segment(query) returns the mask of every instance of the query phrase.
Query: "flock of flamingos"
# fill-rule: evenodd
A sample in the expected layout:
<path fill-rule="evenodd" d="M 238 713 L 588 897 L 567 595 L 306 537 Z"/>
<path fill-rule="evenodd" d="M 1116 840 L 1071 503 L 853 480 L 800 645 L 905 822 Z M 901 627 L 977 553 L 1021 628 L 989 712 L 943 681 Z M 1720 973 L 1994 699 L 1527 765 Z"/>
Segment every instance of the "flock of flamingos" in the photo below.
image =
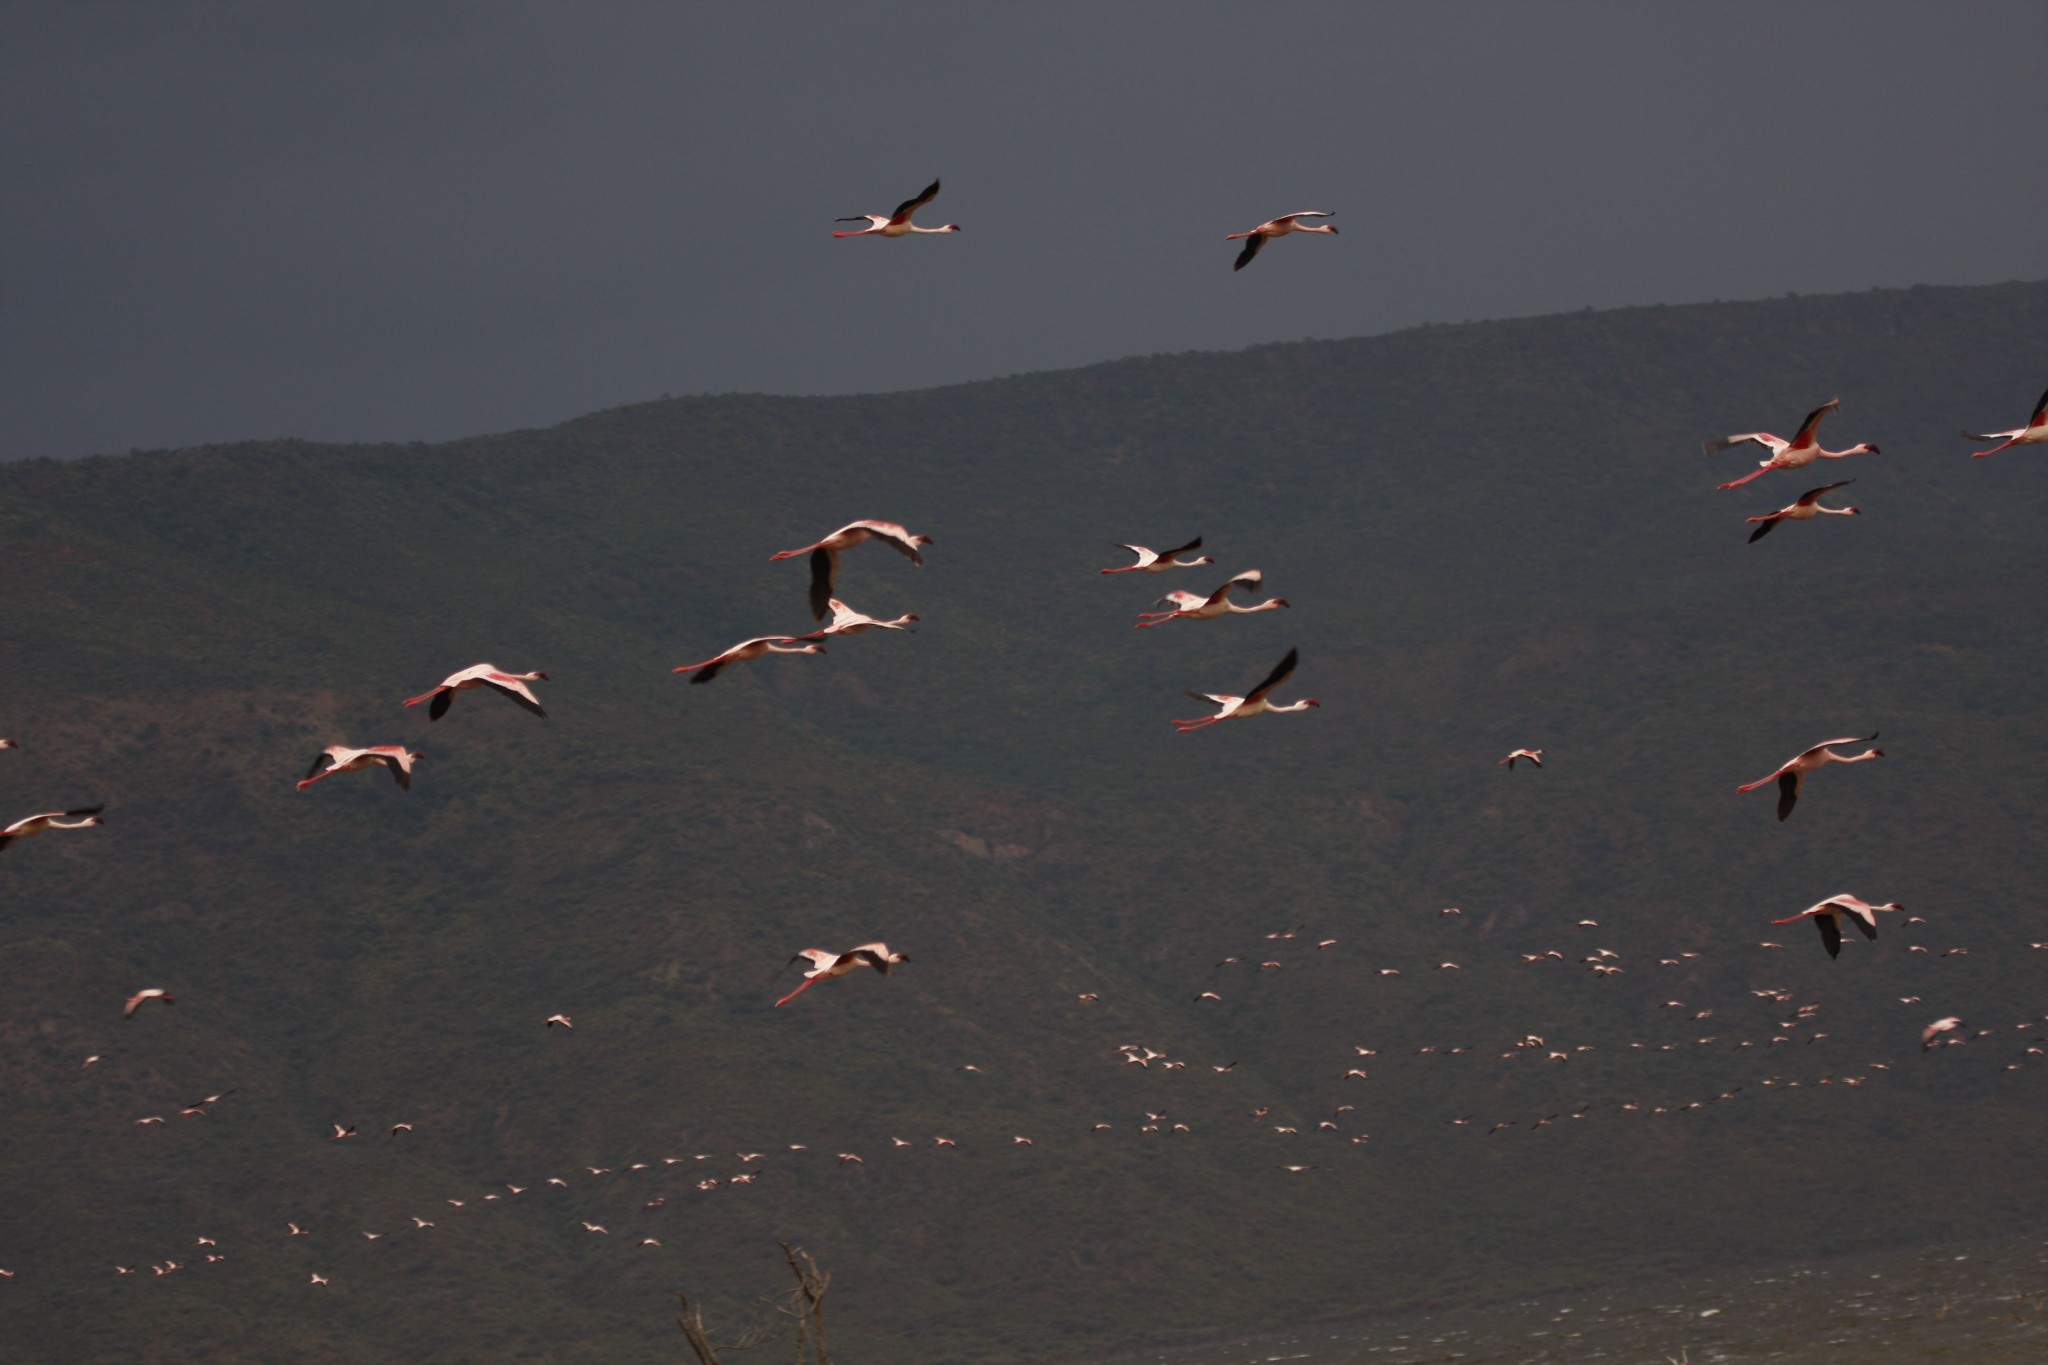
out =
<path fill-rule="evenodd" d="M 810 570 L 808 604 L 819 628 L 800 635 L 760 635 L 673 671 L 689 675 L 689 683 L 708 684 L 732 665 L 775 655 L 825 652 L 823 642 L 870 631 L 907 631 L 917 616 L 877 619 L 856 611 L 837 595 L 841 555 L 871 541 L 896 551 L 920 567 L 931 537 L 876 519 L 854 520 L 813 543 L 772 555 L 773 560 L 806 559 Z M 1789 441 L 1766 431 L 1743 432 L 1706 443 L 1710 455 L 1736 447 L 1758 447 L 1767 455 L 1752 472 L 1719 486 L 1738 488 L 1773 471 L 1798 471 L 1822 461 L 1878 452 L 1864 442 L 1844 450 L 1825 450 L 1817 438 L 1821 422 L 1840 407 L 1833 399 L 1808 414 Z M 684 1188 L 702 1194 L 754 1184 L 771 1167 L 768 1151 L 733 1154 L 743 1169 L 731 1174 L 708 1175 L 703 1163 L 725 1160 L 723 1153 L 670 1154 L 586 1171 L 585 1186 L 682 1165 L 691 1177 L 681 1187 L 668 1183 L 640 1206 L 650 1216 Z M 1747 1037 L 1717 1035 L 1628 1042 L 1627 1048 L 1645 1053 L 1720 1045 L 1760 1053 L 1798 1041 L 1810 1045 L 1828 1036 L 1816 1030 L 1819 1003 L 1794 1005 L 1792 992 L 1768 988 L 1751 994 L 1775 1007 L 1793 1006 L 1791 1015 Z M 545 672 L 512 673 L 485 662 L 452 673 L 428 691 L 404 701 L 406 709 L 426 705 L 429 722 L 445 717 L 458 693 L 495 692 L 545 720 L 546 713 L 532 685 L 549 680 Z M 1286 599 L 1243 603 L 1233 593 L 1253 593 L 1262 585 L 1257 570 L 1235 574 L 1205 596 L 1183 591 L 1169 592 L 1134 624 L 1146 630 L 1176 621 L 1205 621 L 1287 608 Z M 1280 704 L 1271 699 L 1300 661 L 1292 648 L 1260 683 L 1243 694 L 1189 692 L 1214 713 L 1172 722 L 1184 734 L 1230 721 L 1302 712 L 1320 705 L 1313 697 Z M 1876 740 L 1876 735 L 1830 739 L 1810 747 L 1739 790 L 1745 793 L 1775 784 L 1779 794 L 1776 815 L 1787 820 L 1811 775 L 1828 766 L 1867 763 L 1884 755 L 1878 748 L 1838 753 L 1843 746 Z M 797 988 L 774 1003 L 780 1009 L 819 984 L 865 969 L 882 974 L 910 959 L 879 941 L 837 951 L 814 948 L 798 951 L 790 964 L 807 964 Z M 420 754 L 402 744 L 327 745 L 297 788 L 303 791 L 335 775 L 381 767 L 409 791 Z M 1844 921 L 1867 938 L 1876 939 L 1880 915 L 1904 912 L 1897 903 L 1874 904 L 1844 892 L 1774 922 L 1778 926 L 1809 918 L 1834 957 L 1842 948 Z M 161 1276 L 228 1260 L 216 1239 L 199 1232 L 189 1246 L 112 1267 L 112 1274 Z M 1134 562 L 1099 570 L 1103 574 L 1162 574 L 1200 568 L 1215 562 L 1207 555 L 1183 558 L 1202 547 L 1200 537 L 1168 550 L 1122 544 Z M 33 835 L 100 827 L 100 805 L 26 816 L 0 829 L 0 851 Z M 489 1204 L 573 1187 L 563 1174 L 507 1182 L 501 1191 L 465 1191 L 435 1217 L 474 1216 Z M 1285 970 L 1288 963 L 1268 955 L 1301 938 L 1306 926 L 1265 935 L 1262 952 L 1250 948 L 1223 957 L 1203 985 L 1216 986 L 1231 968 L 1252 975 Z M 1337 233 L 1334 225 L 1300 221 L 1331 217 L 1320 212 L 1291 213 L 1229 238 L 1246 242 L 1233 267 L 1245 267 L 1268 241 L 1294 233 Z M 1497 1061 L 1513 1066 L 1558 1065 L 1595 1048 L 1528 1034 L 1505 1043 Z M 861 215 L 870 226 L 835 237 L 939 234 L 959 231 L 957 223 L 929 229 L 913 223 L 913 214 L 938 195 L 938 181 L 890 215 Z M 327 1230 L 280 1218 L 284 1238 L 330 1236 L 375 1243 L 394 1230 L 421 1236 L 437 1225 L 417 1211 L 392 1215 L 385 1229 Z M 1816 487 L 1785 507 L 1748 520 L 1757 525 L 1752 544 L 1782 524 L 1859 510 L 1824 506 L 1822 496 L 1850 481 Z M 1529 970 L 1576 962 L 1599 979 L 1628 969 L 1624 954 L 1610 948 L 1520 954 Z M 1482 1122 L 1474 1115 L 1452 1117 L 1453 1126 L 1495 1135 L 1521 1127 L 1534 1131 L 1562 1121 L 1587 1120 L 1597 1111 L 1592 1103 L 1574 1111 Z M 2048 444 L 2048 392 L 2022 427 L 1986 434 L 1963 433 L 1972 440 L 1998 442 L 1977 459 L 2020 445 Z M 1759 1088 L 1780 1093 L 1808 1086 L 1857 1087 L 1892 1068 L 1892 1061 L 1868 1062 L 1848 1073 L 1800 1079 L 1771 1076 Z M 1190 1062 L 1145 1044 L 1123 1044 L 1108 1059 L 1149 1073 L 1187 1071 Z M 1956 1045 L 2004 1031 L 1972 1028 L 1957 1016 L 1935 1018 L 1921 1032 L 1921 1050 Z M 1632 1100 L 1608 1111 L 1612 1114 L 1682 1114 L 1733 1099 L 1742 1086 L 1697 1099 L 1656 1104 Z M 1415 1057 L 1475 1057 L 1494 1051 L 1471 1043 L 1418 1045 L 1398 1062 L 1393 1050 L 1370 1066 L 1411 1065 Z M 167 1114 L 148 1114 L 132 1121 L 145 1130 L 205 1116 L 235 1092 L 206 1096 Z M 1195 1133 L 1194 1124 L 1154 1108 L 1124 1126 L 1142 1136 Z M 1370 1133 L 1343 1132 L 1357 1105 L 1337 1104 L 1310 1131 L 1370 1143 Z M 121 1008 L 133 1020 L 148 1007 L 173 1006 L 176 997 L 163 986 L 137 990 Z M 1383 1048 L 1354 1043 L 1339 1082 L 1367 1081 L 1369 1059 L 1380 1059 Z M 1267 1123 L 1276 1116 L 1259 1107 L 1245 1115 L 1279 1139 L 1299 1139 L 1303 1121 Z M 2024 1054 L 2048 1058 L 2048 1028 L 2034 1019 L 2010 1027 L 2028 1036 Z M 1663 1003 L 1692 1035 L 1716 1013 L 1674 1000 Z M 919 1147 L 936 1153 L 961 1145 L 945 1134 L 915 1140 L 886 1134 L 891 1150 Z M 840 1167 L 857 1168 L 866 1164 L 844 1141 L 817 1144 Z M 1510 768 L 1526 763 L 1540 769 L 1544 749 L 1519 747 L 1498 762 Z M 415 1124 L 402 1120 L 385 1125 L 389 1142 L 412 1141 Z M 1681 966 L 1700 955 L 1686 952 L 1656 959 L 1648 971 Z M 1311 1159 L 1277 1162 L 1278 1170 L 1296 1174 L 1322 1168 Z M 775 1144 L 787 1161 L 815 1147 L 807 1141 Z M 1078 1141 L 1118 1132 L 1118 1124 L 1099 1120 Z M 1002 1148 L 1034 1148 L 1038 1140 L 1024 1134 L 1009 1134 Z M 329 1141 L 347 1141 L 361 1136 L 355 1126 L 336 1124 Z M 538 1022 L 572 1033 L 574 1020 L 564 1012 Z M 1336 939 L 1309 940 L 1316 960 L 1340 946 Z M 610 1229 L 593 1219 L 576 1219 L 589 1235 L 610 1235 Z M 1205 989 L 1194 999 L 1198 1005 L 1221 1004 L 1221 990 Z M 1224 1074 L 1236 1063 L 1199 1062 L 1195 1070 Z M 1378 966 L 1378 978 L 1400 977 L 1402 966 Z M 1454 961 L 1427 964 L 1425 970 L 1460 971 Z M 307 1282 L 326 1286 L 333 1275 L 312 1271 Z M 659 1238 L 637 1234 L 637 1245 L 659 1247 Z M 1095 993 L 1074 997 L 1079 1008 L 1097 1002 Z M 1581 935 L 1600 926 L 1590 919 L 1578 922 Z M 1756 946 L 1765 952 L 1785 946 L 1768 940 Z M 14 739 L 0 739 L 0 751 L 19 747 Z M 1934 953 L 1929 945 L 1913 944 L 1909 952 Z M 1905 926 L 1926 925 L 1919 916 L 1904 919 Z M 15 1268 L 0 1268 L 0 1277 L 16 1278 Z M 1463 913 L 1450 907 L 1439 912 L 1445 918 Z"/>

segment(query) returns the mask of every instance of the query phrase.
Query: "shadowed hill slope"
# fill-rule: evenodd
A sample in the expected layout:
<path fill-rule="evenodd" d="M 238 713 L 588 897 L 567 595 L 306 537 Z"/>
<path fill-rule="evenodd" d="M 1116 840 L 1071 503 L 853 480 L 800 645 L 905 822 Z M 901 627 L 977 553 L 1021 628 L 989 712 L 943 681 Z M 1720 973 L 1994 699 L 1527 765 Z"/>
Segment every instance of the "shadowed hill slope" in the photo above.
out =
<path fill-rule="evenodd" d="M 0 469 L 0 734 L 0 794 L 16 814 L 105 799 L 106 829 L 30 840 L 0 855 L 0 1080 L 15 1105 L 0 1186 L 0 1331 L 35 1359 L 656 1360 L 677 1358 L 667 1296 L 680 1282 L 729 1315 L 779 1281 L 773 1238 L 801 1239 L 835 1273 L 835 1340 L 851 1360 L 1065 1359 L 1100 1345 L 1488 1297 L 1745 1258 L 2004 1230 L 2048 1206 L 2028 1159 L 2047 1068 L 2014 1025 L 2048 1015 L 2041 916 L 2043 483 L 2038 450 L 1972 462 L 1957 426 L 2016 422 L 2043 381 L 2048 284 L 1591 313 L 1112 364 L 905 395 L 680 400 L 438 447 L 255 445 Z M 877 546 L 846 555 L 840 594 L 871 614 L 919 613 L 920 633 L 830 640 L 828 655 L 742 664 L 704 688 L 668 672 L 748 635 L 807 629 L 802 564 L 766 561 L 856 515 L 896 519 L 937 538 L 922 573 Z M 1699 455 L 1703 436 L 1793 423 L 1839 392 L 1828 443 L 1879 442 L 1883 454 L 1716 493 L 1750 457 Z M 1321 710 L 1178 737 L 1165 720 L 1258 678 L 1292 644 Z M 1885 761 L 1819 775 L 1789 823 L 1732 789 L 1821 737 L 1879 730 Z M 1291 611 L 1132 632 L 1151 596 L 1256 565 Z M 437 724 L 397 703 L 475 659 L 549 671 L 547 723 L 471 692 Z M 766 976 L 796 948 L 878 937 L 913 962 L 823 986 L 778 1012 Z M 1927 916 L 1827 960 L 1805 926 L 1767 923 L 1842 888 Z M 426 752 L 410 797 L 376 773 L 290 790 L 321 744 L 402 742 Z M 1745 542 L 1743 519 L 1847 474 L 1864 515 Z M 1113 539 L 1170 544 L 1200 532 L 1217 566 L 1167 577 L 1099 577 Z M 1952 1011 L 2003 1036 L 1921 1057 L 1918 1026 Z M 150 1277 L 205 1233 L 230 1260 Z M 179 997 L 124 1024 L 118 1001 L 144 984 Z M 1522 743 L 1549 750 L 1541 772 L 1493 766 Z M 1601 980 L 1574 960 L 1600 947 L 1625 969 Z M 1190 1064 L 1126 1065 L 1130 1042 Z M 177 1107 L 233 1086 L 204 1120 Z"/>

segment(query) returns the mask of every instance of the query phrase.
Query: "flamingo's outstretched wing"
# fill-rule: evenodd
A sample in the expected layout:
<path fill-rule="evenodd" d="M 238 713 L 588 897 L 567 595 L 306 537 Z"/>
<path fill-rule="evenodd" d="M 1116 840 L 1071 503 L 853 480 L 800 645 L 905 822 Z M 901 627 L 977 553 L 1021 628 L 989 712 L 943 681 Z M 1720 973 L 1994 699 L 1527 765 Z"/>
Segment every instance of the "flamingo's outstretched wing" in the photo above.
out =
<path fill-rule="evenodd" d="M 908 222 L 917 210 L 933 200 L 939 192 L 941 181 L 937 178 L 916 197 L 900 204 L 888 220 L 888 223 L 898 225 Z"/>
<path fill-rule="evenodd" d="M 1802 423 L 1792 442 L 1795 447 L 1814 444 L 1819 424 L 1827 415 L 1839 409 L 1839 398 L 1833 398 L 1809 414 Z"/>
<path fill-rule="evenodd" d="M 1261 699 L 1284 682 L 1295 669 L 1298 663 L 1298 648 L 1291 648 L 1289 652 L 1263 681 L 1248 693 L 1247 701 L 1255 701 Z"/>
<path fill-rule="evenodd" d="M 1257 256 L 1267 240 L 1263 232 L 1255 231 L 1247 237 L 1244 245 L 1233 266 L 1234 271 L 1241 270 Z"/>

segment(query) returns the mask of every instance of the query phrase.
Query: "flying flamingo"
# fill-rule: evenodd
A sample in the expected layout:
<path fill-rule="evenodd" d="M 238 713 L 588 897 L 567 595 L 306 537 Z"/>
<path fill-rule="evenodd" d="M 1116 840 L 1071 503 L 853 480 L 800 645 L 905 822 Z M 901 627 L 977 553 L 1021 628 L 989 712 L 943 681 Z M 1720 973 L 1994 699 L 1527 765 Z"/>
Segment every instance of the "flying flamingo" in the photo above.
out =
<path fill-rule="evenodd" d="M 814 634 L 819 637 L 856 634 L 875 628 L 890 630 L 907 631 L 910 623 L 921 619 L 915 614 L 907 613 L 896 618 L 886 620 L 869 616 L 854 610 L 840 599 L 832 598 L 828 603 L 833 615 L 830 623 Z"/>
<path fill-rule="evenodd" d="M 154 1000 L 166 1005 L 175 1005 L 175 998 L 162 988 L 145 988 L 132 996 L 124 1003 L 123 1014 L 124 1019 L 131 1019 L 144 1003 Z"/>
<path fill-rule="evenodd" d="M 935 179 L 920 195 L 899 205 L 891 216 L 864 214 L 838 218 L 833 221 L 846 222 L 867 221 L 870 227 L 851 231 L 833 231 L 833 237 L 840 238 L 873 235 L 892 238 L 915 234 L 939 234 L 961 231 L 960 225 L 950 223 L 934 228 L 920 227 L 911 222 L 914 213 L 937 196 L 940 190 L 940 180 Z"/>
<path fill-rule="evenodd" d="M 1778 820 L 1782 822 L 1789 816 L 1799 797 L 1806 775 L 1830 763 L 1856 763 L 1884 757 L 1882 749 L 1871 748 L 1858 755 L 1847 756 L 1833 752 L 1831 746 L 1874 741 L 1879 735 L 1875 732 L 1870 737 L 1850 737 L 1831 739 L 1811 747 L 1764 777 L 1737 788 L 1739 794 L 1751 792 L 1774 781 L 1779 785 Z"/>
<path fill-rule="evenodd" d="M 2010 431 L 1981 434 L 1965 432 L 1961 434 L 1973 440 L 1994 440 L 2003 442 L 1992 449 L 1973 453 L 1973 458 L 1983 458 L 2014 445 L 2048 443 L 2048 392 L 2044 392 L 2024 427 Z"/>
<path fill-rule="evenodd" d="M 438 720 L 447 712 L 456 692 L 477 687 L 491 687 L 544 720 L 547 714 L 528 686 L 531 682 L 548 680 L 548 674 L 538 671 L 520 674 L 508 673 L 489 663 L 479 663 L 450 675 L 429 692 L 404 701 L 408 708 L 430 701 L 429 720 Z"/>
<path fill-rule="evenodd" d="M 308 776 L 296 784 L 296 791 L 302 791 L 320 781 L 337 774 L 379 765 L 388 766 L 401 790 L 410 791 L 412 766 L 422 755 L 398 745 L 385 745 L 357 748 L 341 745 L 331 745 L 325 747 L 309 768 Z M 329 765 L 323 770 L 320 765 L 324 762 Z"/>
<path fill-rule="evenodd" d="M 1793 916 L 1773 921 L 1773 925 L 1785 925 L 1803 918 L 1812 918 L 1818 927 L 1823 943 L 1830 957 L 1838 957 L 1842 940 L 1840 918 L 1846 915 L 1867 938 L 1873 940 L 1878 937 L 1876 913 L 1904 910 L 1903 906 L 1896 903 L 1874 905 L 1848 893 L 1840 893 L 1814 905 Z"/>
<path fill-rule="evenodd" d="M 1805 492 L 1793 504 L 1764 516 L 1748 518 L 1747 522 L 1759 525 L 1749 538 L 1749 543 L 1755 543 L 1773 530 L 1781 520 L 1804 521 L 1823 514 L 1853 516 L 1861 514 L 1858 507 L 1831 508 L 1821 505 L 1817 500 L 1826 493 L 1854 482 L 1853 478 L 1833 483 Z"/>
<path fill-rule="evenodd" d="M 4 849 L 13 840 L 27 837 L 51 830 L 66 830 L 98 827 L 104 823 L 97 817 L 104 809 L 103 803 L 92 806 L 63 811 L 42 813 L 21 819 L 0 829 L 0 849 Z"/>
<path fill-rule="evenodd" d="M 1503 759 L 1497 761 L 1497 765 L 1504 765 L 1513 770 L 1517 759 L 1525 759 L 1540 769 L 1542 765 L 1543 749 L 1518 748 Z"/>
<path fill-rule="evenodd" d="M 1718 486 L 1722 490 L 1739 487 L 1774 469 L 1802 469 L 1821 459 L 1838 459 L 1860 454 L 1879 454 L 1878 446 L 1866 442 L 1842 451 L 1827 451 L 1818 444 L 1816 433 L 1822 419 L 1839 409 L 1839 398 L 1830 400 L 1807 416 L 1792 441 L 1788 442 L 1768 432 L 1743 433 L 1707 442 L 1702 447 L 1709 456 L 1743 443 L 1754 443 L 1770 451 L 1770 458 L 1760 462 L 1758 469 L 1736 480 Z"/>
<path fill-rule="evenodd" d="M 753 660 L 768 654 L 821 654 L 825 652 L 822 645 L 801 642 L 815 640 L 817 633 L 800 637 L 783 635 L 749 639 L 731 647 L 709 660 L 673 669 L 674 673 L 691 673 L 690 683 L 694 685 L 711 682 L 728 664 Z"/>
<path fill-rule="evenodd" d="M 1176 619 L 1207 620 L 1231 614 L 1250 614 L 1290 606 L 1284 598 L 1273 598 L 1251 606 L 1238 606 L 1227 597 L 1232 588 L 1256 590 L 1262 582 L 1262 571 L 1251 569 L 1238 574 L 1205 598 L 1183 591 L 1170 592 L 1160 601 L 1173 604 L 1170 610 L 1141 613 L 1135 628 L 1155 626 Z"/>
<path fill-rule="evenodd" d="M 931 537 L 911 534 L 902 525 L 875 520 L 859 520 L 847 524 L 814 544 L 773 554 L 770 563 L 808 554 L 811 568 L 810 601 L 814 619 L 824 619 L 834 591 L 839 552 L 876 538 L 896 550 L 920 568 L 923 564 L 921 547 L 934 543 Z"/>
<path fill-rule="evenodd" d="M 805 949 L 793 956 L 788 965 L 807 960 L 814 965 L 804 973 L 806 979 L 792 992 L 775 1002 L 775 1007 L 780 1008 L 820 981 L 843 976 L 860 967 L 869 967 L 886 976 L 892 965 L 908 961 L 908 954 L 892 954 L 885 943 L 875 942 L 857 946 L 842 955 L 819 949 Z"/>
<path fill-rule="evenodd" d="M 1296 712 L 1320 706 L 1319 699 L 1307 698 L 1284 705 L 1273 704 L 1268 699 L 1271 692 L 1288 679 L 1298 663 L 1298 649 L 1291 650 L 1267 677 L 1245 697 L 1217 694 L 1187 693 L 1193 698 L 1214 703 L 1220 708 L 1216 715 L 1195 719 L 1173 721 L 1179 733 L 1186 733 L 1227 720 L 1249 718 L 1260 714 Z"/>
<path fill-rule="evenodd" d="M 1335 215 L 1318 211 L 1300 211 L 1264 222 L 1248 232 L 1228 234 L 1226 240 L 1248 239 L 1233 266 L 1233 270 L 1241 270 L 1260 252 L 1267 240 L 1296 232 L 1337 235 L 1339 229 L 1333 224 L 1306 226 L 1297 221 L 1304 218 L 1327 218 Z"/>
<path fill-rule="evenodd" d="M 9 738 L 0 738 L 0 750 L 18 749 L 20 747 L 16 740 Z"/>
<path fill-rule="evenodd" d="M 1955 1016 L 1948 1016 L 1932 1022 L 1922 1030 L 1922 1045 L 1923 1053 L 1934 1045 L 1936 1039 L 1949 1032 L 1967 1027 L 1965 1021 Z"/>
<path fill-rule="evenodd" d="M 1203 539 L 1199 536 L 1186 544 L 1169 550 L 1156 551 L 1144 546 L 1115 543 L 1116 547 L 1129 551 L 1136 556 L 1136 562 L 1130 565 L 1101 569 L 1101 574 L 1117 574 L 1133 572 L 1158 573 L 1177 568 L 1196 567 L 1215 563 L 1207 554 L 1191 560 L 1179 560 L 1176 556 L 1201 547 Z"/>

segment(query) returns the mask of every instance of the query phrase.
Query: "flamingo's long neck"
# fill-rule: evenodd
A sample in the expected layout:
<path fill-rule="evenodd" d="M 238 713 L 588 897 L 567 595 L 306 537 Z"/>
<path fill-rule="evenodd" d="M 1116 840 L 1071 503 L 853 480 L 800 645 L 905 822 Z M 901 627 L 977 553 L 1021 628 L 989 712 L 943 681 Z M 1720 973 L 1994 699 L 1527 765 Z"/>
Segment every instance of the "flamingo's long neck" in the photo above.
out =
<path fill-rule="evenodd" d="M 1283 599 L 1275 598 L 1252 606 L 1240 606 L 1226 599 L 1223 605 L 1229 614 L 1249 614 L 1284 607 L 1286 604 Z"/>
<path fill-rule="evenodd" d="M 1283 705 L 1267 704 L 1265 708 L 1268 712 L 1277 713 L 1299 712 L 1310 708 L 1310 702 L 1307 698 L 1294 703 Z"/>
<path fill-rule="evenodd" d="M 1830 762 L 1844 764 L 1852 764 L 1879 758 L 1883 756 L 1880 750 L 1873 748 L 1853 756 L 1846 756 L 1838 754 L 1831 750 L 1823 750 L 1823 763 Z"/>

